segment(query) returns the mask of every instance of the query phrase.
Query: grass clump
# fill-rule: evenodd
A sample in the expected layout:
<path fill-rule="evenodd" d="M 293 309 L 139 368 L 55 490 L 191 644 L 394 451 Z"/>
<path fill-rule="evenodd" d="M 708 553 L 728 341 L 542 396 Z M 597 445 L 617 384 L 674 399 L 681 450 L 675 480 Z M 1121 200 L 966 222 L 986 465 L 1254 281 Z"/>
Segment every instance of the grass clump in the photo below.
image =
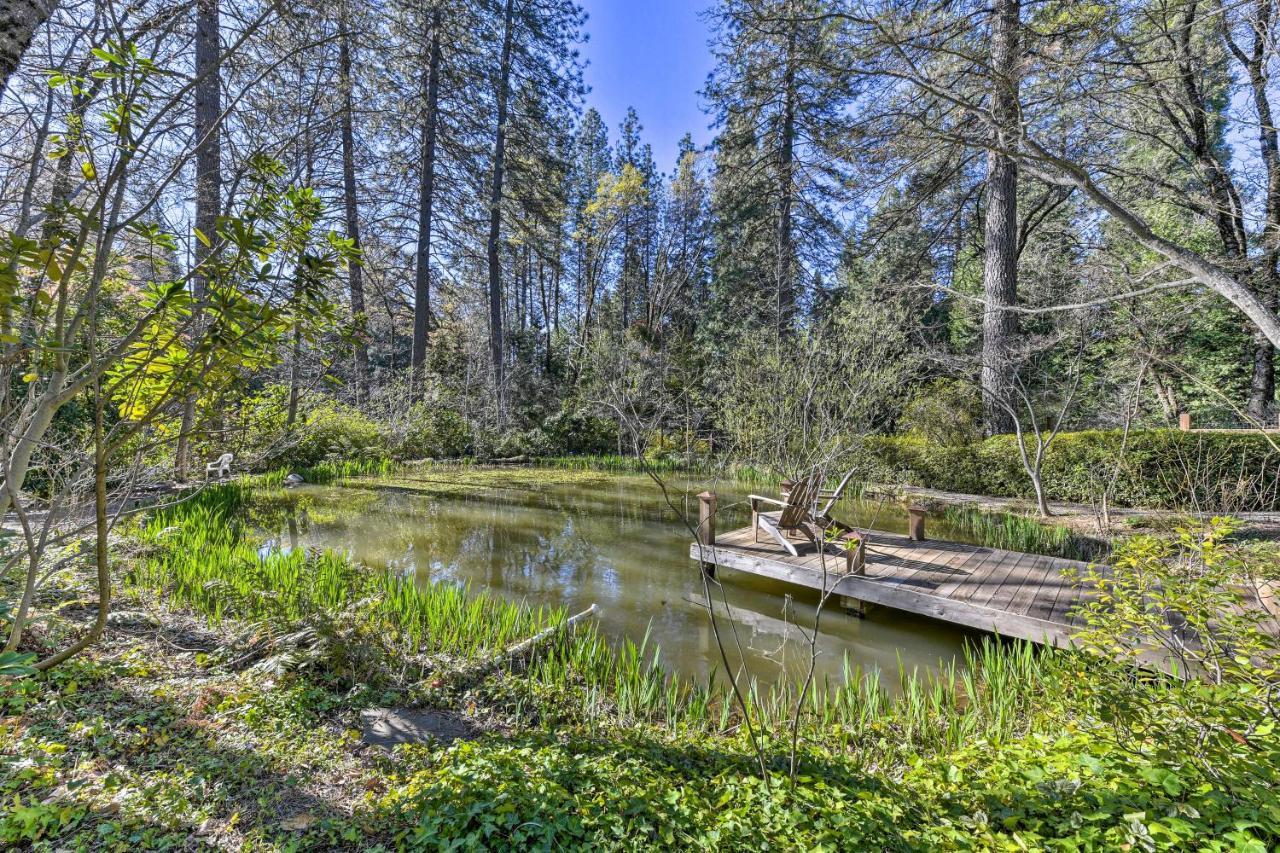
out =
<path fill-rule="evenodd" d="M 414 583 L 412 578 L 366 569 L 339 553 L 265 548 L 249 528 L 244 515 L 253 489 L 247 485 L 229 484 L 208 488 L 189 500 L 157 511 L 135 534 L 144 549 L 129 575 L 132 583 L 163 595 L 170 603 L 196 611 L 214 625 L 226 618 L 272 622 L 278 626 L 341 614 L 387 646 L 394 644 L 419 652 L 441 652 L 469 658 L 501 648 L 563 618 L 559 611 L 530 608 L 453 585 Z"/>
<path fill-rule="evenodd" d="M 535 465 L 547 468 L 625 474 L 638 474 L 651 473 L 659 475 L 681 474 L 726 480 L 746 485 L 777 484 L 782 478 L 778 473 L 755 465 L 729 462 L 708 457 L 689 460 L 673 457 L 644 457 L 610 454 L 539 457 Z"/>
<path fill-rule="evenodd" d="M 1109 551 L 1107 542 L 1079 535 L 1070 528 L 1063 525 L 1048 524 L 1032 517 L 1005 512 L 993 513 L 967 507 L 949 506 L 942 512 L 942 520 L 950 529 L 967 537 L 977 544 L 987 547 L 1086 561 L 1105 558 Z"/>

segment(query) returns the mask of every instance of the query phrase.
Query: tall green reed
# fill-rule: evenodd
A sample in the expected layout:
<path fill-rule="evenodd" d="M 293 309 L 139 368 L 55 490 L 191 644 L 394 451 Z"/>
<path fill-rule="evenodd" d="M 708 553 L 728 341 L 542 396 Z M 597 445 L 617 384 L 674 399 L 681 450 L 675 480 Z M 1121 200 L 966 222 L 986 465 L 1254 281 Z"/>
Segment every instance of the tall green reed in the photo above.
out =
<path fill-rule="evenodd" d="M 160 593 L 173 603 L 196 610 L 215 624 L 225 619 L 292 621 L 368 603 L 368 617 L 412 643 L 417 650 L 471 657 L 504 647 L 564 618 L 563 611 L 531 608 L 451 584 L 416 584 L 412 578 L 366 568 L 333 551 L 284 550 L 263 546 L 243 518 L 252 487 L 237 483 L 209 487 L 189 500 L 153 513 L 136 535 L 146 547 L 131 571 L 130 582 Z"/>
<path fill-rule="evenodd" d="M 758 466 L 707 459 L 691 461 L 669 458 L 645 459 L 629 456 L 607 454 L 572 456 L 548 457 L 536 459 L 533 464 L 544 467 L 580 471 L 595 471 L 607 473 L 654 473 L 660 475 L 682 474 L 731 480 L 746 485 L 776 485 L 782 478 L 778 473 Z"/>
<path fill-rule="evenodd" d="M 943 520 L 952 530 L 962 533 L 985 546 L 1085 561 L 1100 559 L 1110 552 L 1108 544 L 1102 540 L 1080 535 L 1064 525 L 1050 524 L 1031 517 L 1005 512 L 989 512 L 968 507 L 950 506 L 943 511 Z"/>
<path fill-rule="evenodd" d="M 875 729 L 902 744 L 919 748 L 955 748 L 977 737 L 996 742 L 1026 733 L 1043 714 L 1042 701 L 1060 669 L 1056 654 L 1025 643 L 1011 644 L 990 637 L 965 647 L 961 660 L 943 661 L 933 673 L 909 672 L 899 663 L 896 692 L 887 688 L 881 670 L 857 667 L 846 658 L 841 679 L 825 679 L 798 702 L 800 685 L 788 680 L 764 684 L 752 678 L 743 685 L 748 713 L 764 727 L 780 732 L 799 714 L 803 737 L 833 746 L 845 745 Z M 594 628 L 587 628 L 572 639 L 558 644 L 531 664 L 526 676 L 538 685 L 579 686 L 559 698 L 558 714 L 593 725 L 607 720 L 658 725 L 673 731 L 722 732 L 738 727 L 742 714 L 726 681 L 714 674 L 703 684 L 668 674 L 661 667 L 659 651 L 647 639 L 610 646 Z"/>

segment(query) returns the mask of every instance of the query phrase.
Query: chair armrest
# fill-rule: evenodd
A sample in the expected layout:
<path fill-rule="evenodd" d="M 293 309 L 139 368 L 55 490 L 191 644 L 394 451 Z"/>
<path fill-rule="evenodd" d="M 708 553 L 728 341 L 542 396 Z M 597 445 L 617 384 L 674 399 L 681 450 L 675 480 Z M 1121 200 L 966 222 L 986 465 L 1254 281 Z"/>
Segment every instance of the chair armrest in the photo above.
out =
<path fill-rule="evenodd" d="M 767 503 L 782 507 L 786 506 L 785 502 L 777 499 L 759 495 L 751 494 L 748 498 L 754 512 L 759 503 Z"/>

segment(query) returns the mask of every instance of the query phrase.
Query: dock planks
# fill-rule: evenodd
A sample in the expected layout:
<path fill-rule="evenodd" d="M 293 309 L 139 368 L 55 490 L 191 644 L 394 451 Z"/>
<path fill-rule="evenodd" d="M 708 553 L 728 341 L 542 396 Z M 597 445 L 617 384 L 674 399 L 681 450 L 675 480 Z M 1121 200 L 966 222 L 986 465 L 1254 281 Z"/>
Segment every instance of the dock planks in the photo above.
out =
<path fill-rule="evenodd" d="M 714 546 L 690 545 L 690 558 L 709 564 L 843 596 L 1013 638 L 1054 645 L 1065 645 L 1074 631 L 1070 611 L 1083 595 L 1061 573 L 1070 566 L 1083 572 L 1087 563 L 950 542 L 914 541 L 904 536 L 876 531 L 868 532 L 865 575 L 845 575 L 845 560 L 841 554 L 821 555 L 809 544 L 794 558 L 764 536 L 756 543 L 749 527 L 719 535 Z"/>

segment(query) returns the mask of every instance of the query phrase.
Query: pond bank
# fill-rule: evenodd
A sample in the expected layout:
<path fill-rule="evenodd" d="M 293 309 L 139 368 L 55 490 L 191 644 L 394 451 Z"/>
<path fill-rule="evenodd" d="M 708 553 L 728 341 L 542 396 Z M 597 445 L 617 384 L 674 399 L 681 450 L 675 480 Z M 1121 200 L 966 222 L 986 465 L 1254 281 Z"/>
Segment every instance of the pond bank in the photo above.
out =
<path fill-rule="evenodd" d="M 40 848 L 159 849 L 181 845 L 227 849 L 437 849 L 448 842 L 466 849 L 725 849 L 732 848 L 927 849 L 1073 846 L 1118 848 L 1150 837 L 1154 846 L 1181 846 L 1233 835 L 1236 850 L 1280 841 L 1264 809 L 1265 787 L 1252 799 L 1183 767 L 1109 744 L 1078 691 L 1085 661 L 989 645 L 955 682 L 919 682 L 892 701 L 861 680 L 849 685 L 843 712 L 806 714 L 799 732 L 798 774 L 789 780 L 790 729 L 760 707 L 766 778 L 739 716 L 683 714 L 669 723 L 662 688 L 615 677 L 603 678 L 588 643 L 577 642 L 553 656 L 559 665 L 497 671 L 476 683 L 453 679 L 471 644 L 440 636 L 433 657 L 420 658 L 390 639 L 386 625 L 349 622 L 345 608 L 272 624 L 271 636 L 288 637 L 308 629 L 325 641 L 289 659 L 245 658 L 262 637 L 261 601 L 227 596 L 214 626 L 206 612 L 179 607 L 166 588 L 129 586 L 118 609 L 146 616 L 114 620 L 103 643 L 46 676 L 0 684 L 0 796 L 11 806 L 0 814 L 0 843 Z M 465 719 L 474 739 L 385 750 L 360 744 L 361 711 L 403 704 Z M 115 557 L 125 566 L 189 544 L 171 537 L 140 547 L 121 542 Z M 87 609 L 65 608 L 43 637 L 81 630 Z M 343 665 L 366 643 L 380 644 L 380 652 L 358 671 Z M 75 600 L 80 580 L 69 576 L 50 594 Z"/>

